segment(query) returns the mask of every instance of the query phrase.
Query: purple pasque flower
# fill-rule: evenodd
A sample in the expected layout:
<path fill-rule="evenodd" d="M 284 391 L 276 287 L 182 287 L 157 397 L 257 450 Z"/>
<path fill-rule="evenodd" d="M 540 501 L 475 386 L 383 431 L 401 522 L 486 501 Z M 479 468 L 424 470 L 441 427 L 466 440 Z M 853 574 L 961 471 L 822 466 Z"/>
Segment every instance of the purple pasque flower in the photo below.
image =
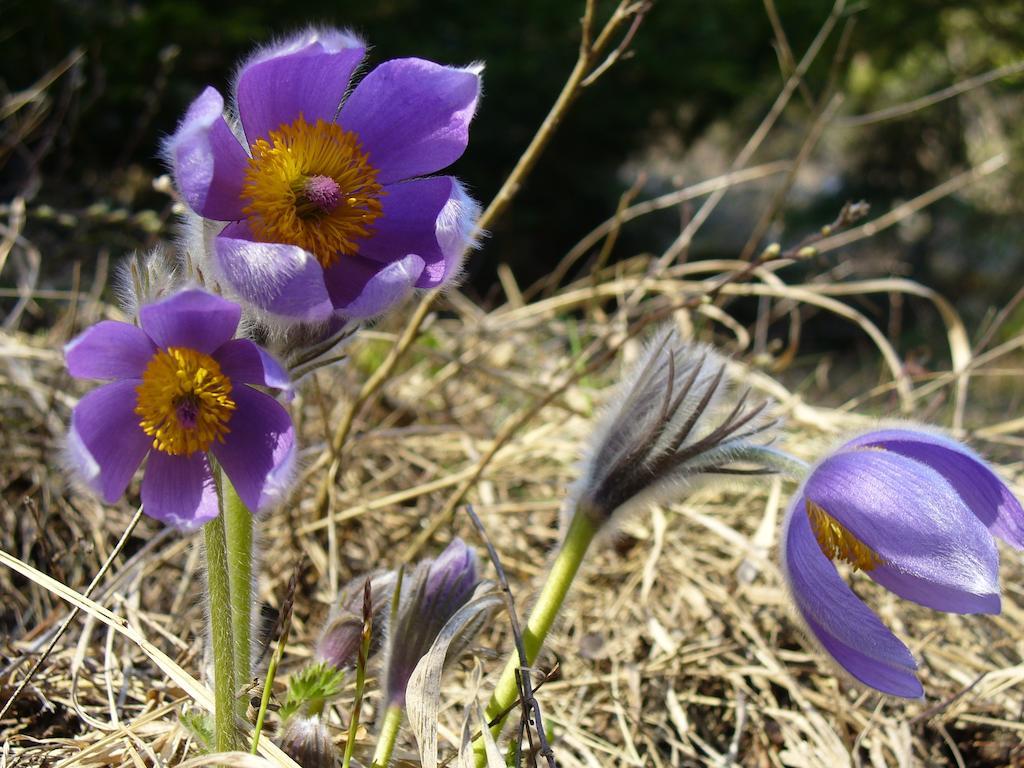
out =
<path fill-rule="evenodd" d="M 258 51 L 241 67 L 233 93 L 241 135 L 237 136 L 225 116 L 223 96 L 210 86 L 195 100 L 165 147 L 178 186 L 188 206 L 204 218 L 228 222 L 212 245 L 215 273 L 246 301 L 263 311 L 292 321 L 321 322 L 336 313 L 356 319 L 382 314 L 412 289 L 437 289 L 457 274 L 479 207 L 452 176 L 426 176 L 450 165 L 463 154 L 480 90 L 479 68 L 453 68 L 414 58 L 390 60 L 375 67 L 352 88 L 352 77 L 365 56 L 366 44 L 346 32 L 314 29 Z"/>
<path fill-rule="evenodd" d="M 385 697 L 389 705 L 403 705 L 408 683 L 420 659 L 426 655 L 449 620 L 472 599 L 479 583 L 476 552 L 460 538 L 455 538 L 436 559 L 422 560 L 405 580 L 401 588 L 397 613 L 388 633 L 387 656 L 385 662 Z M 484 616 L 482 612 L 462 628 L 447 657 L 454 658 L 478 630 Z"/>
<path fill-rule="evenodd" d="M 901 427 L 870 432 L 850 441 L 815 465 L 790 504 L 781 539 L 782 568 L 798 612 L 813 638 L 841 667 L 861 682 L 887 694 L 918 698 L 923 692 L 910 651 L 853 592 L 841 578 L 833 561 L 845 561 L 897 595 L 934 609 L 957 613 L 998 613 L 1000 609 L 999 558 L 994 536 L 1021 550 L 1024 546 L 1024 513 L 1019 502 L 989 466 L 972 451 L 947 437 L 917 428 Z"/>
<path fill-rule="evenodd" d="M 200 290 L 186 290 L 139 310 L 140 327 L 125 322 L 103 321 L 85 331 L 65 347 L 66 364 L 72 377 L 109 381 L 83 397 L 73 411 L 68 441 L 70 457 L 76 470 L 110 504 L 123 494 L 136 469 L 148 455 L 141 493 L 145 513 L 168 524 L 189 530 L 215 517 L 220 509 L 209 454 L 214 456 L 246 505 L 257 512 L 278 499 L 288 484 L 296 453 L 292 420 L 280 403 L 249 385 L 288 389 L 288 376 L 275 360 L 250 340 L 234 338 L 242 308 L 228 300 Z"/>

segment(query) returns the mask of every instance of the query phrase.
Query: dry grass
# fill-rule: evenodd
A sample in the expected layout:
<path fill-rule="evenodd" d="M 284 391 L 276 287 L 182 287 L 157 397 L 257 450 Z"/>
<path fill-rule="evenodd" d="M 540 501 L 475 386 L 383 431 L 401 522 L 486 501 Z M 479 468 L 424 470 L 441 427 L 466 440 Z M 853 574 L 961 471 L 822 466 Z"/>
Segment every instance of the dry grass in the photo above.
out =
<path fill-rule="evenodd" d="M 1020 557 L 1004 558 L 1005 612 L 997 617 L 952 617 L 913 606 L 857 580 L 881 614 L 920 657 L 928 698 L 920 703 L 887 702 L 842 680 L 804 643 L 790 620 L 773 553 L 777 522 L 790 488 L 772 482 L 728 491 L 708 491 L 631 521 L 621 539 L 594 552 L 540 670 L 559 669 L 538 694 L 546 719 L 554 728 L 559 765 L 1005 765 L 1020 759 L 1024 598 Z M 302 425 L 305 478 L 295 504 L 261 521 L 265 562 L 259 595 L 276 607 L 295 568 L 303 565 L 285 671 L 302 663 L 337 587 L 356 573 L 400 562 L 423 530 L 437 530 L 421 549 L 430 554 L 456 533 L 474 541 L 473 528 L 461 512 L 441 517 L 464 481 L 480 473 L 468 492 L 503 560 L 521 606 L 527 603 L 556 539 L 557 510 L 602 391 L 640 342 L 628 338 L 640 318 L 669 313 L 688 333 L 730 346 L 748 382 L 779 399 L 788 419 L 785 447 L 811 459 L 842 430 L 865 422 L 849 409 L 816 407 L 816 386 L 797 397 L 768 372 L 786 353 L 753 355 L 744 342 L 755 333 L 714 304 L 672 310 L 716 283 L 725 264 L 683 264 L 656 280 L 644 280 L 645 261 L 636 259 L 536 300 L 483 313 L 457 294 L 445 314 L 429 316 L 419 340 L 354 421 L 324 517 L 314 517 L 316 489 L 330 456 L 329 438 L 341 410 L 396 337 L 389 323 L 358 337 L 350 361 L 307 378 L 294 407 Z M 81 390 L 63 372 L 59 345 L 73 327 L 117 311 L 83 296 L 45 336 L 7 332 L 0 338 L 2 366 L 2 583 L 7 639 L 0 676 L 5 701 L 76 599 L 84 612 L 58 643 L 4 720 L 3 765 L 165 765 L 197 756 L 178 711 L 210 696 L 204 687 L 201 553 L 195 539 L 168 533 L 144 517 L 88 603 L 79 598 L 134 514 L 128 502 L 111 509 L 70 488 L 58 458 L 67 415 Z M 860 410 L 884 410 L 902 402 L 911 412 L 965 420 L 973 432 L 1014 446 L 1019 425 L 978 422 L 993 409 L 972 407 L 993 394 L 1024 339 L 1014 338 L 986 354 L 969 355 L 964 368 L 975 375 L 960 417 L 955 392 L 965 378 L 933 372 L 916 378 L 900 367 Z M 843 284 L 786 285 L 782 261 L 721 293 L 768 292 L 775 298 L 760 311 L 839 310 L 866 329 L 867 318 L 826 302 Z M 495 436 L 566 380 L 566 362 L 589 344 L 591 359 L 619 347 L 618 359 L 573 383 L 514 431 L 484 467 Z M 442 755 L 455 749 L 474 664 L 469 658 L 447 684 L 440 727 Z M 478 660 L 490 671 L 499 665 L 492 648 L 509 648 L 507 622 L 500 614 L 479 642 Z M 863 290 L 907 290 L 907 281 L 876 280 Z M 332 714 L 340 740 L 345 719 L 343 705 Z M 372 732 L 374 699 L 371 694 L 366 715 Z M 634 293 L 632 305 L 614 299 Z"/>
<path fill-rule="evenodd" d="M 687 262 L 687 248 L 729 189 L 786 176 L 762 222 L 770 222 L 833 112 L 831 85 L 793 160 L 749 166 L 843 13 L 839 2 L 799 64 L 790 53 L 784 90 L 727 174 L 656 199 L 635 202 L 638 187 L 625 194 L 617 213 L 579 243 L 552 273 L 560 278 L 589 257 L 583 278 L 522 289 L 508 270 L 499 270 L 507 304 L 485 312 L 456 291 L 434 309 L 426 302 L 356 337 L 349 361 L 307 377 L 293 406 L 302 436 L 304 474 L 291 503 L 260 522 L 263 562 L 258 595 L 269 608 L 279 607 L 296 568 L 299 576 L 284 675 L 302 665 L 339 586 L 354 575 L 435 552 L 455 534 L 479 543 L 460 503 L 472 501 L 502 559 L 521 609 L 528 604 L 556 540 L 559 505 L 597 406 L 655 318 L 678 323 L 684 334 L 713 342 L 733 355 L 742 381 L 778 400 L 787 421 L 783 447 L 808 459 L 878 415 L 914 417 L 947 425 L 1000 461 L 1007 479 L 1020 483 L 1024 422 L 1017 417 L 1023 336 L 1001 332 L 1012 305 L 981 329 L 966 329 L 952 306 L 922 285 L 900 278 L 853 280 L 855 261 L 808 258 L 801 240 L 780 259 Z M 621 538 L 594 551 L 534 678 L 548 677 L 538 694 L 562 766 L 1024 766 L 1021 717 L 1024 706 L 1024 567 L 1017 553 L 1003 552 L 1004 611 L 1000 616 L 952 617 L 906 603 L 858 578 L 857 587 L 920 658 L 927 699 L 906 704 L 865 692 L 828 668 L 794 628 L 774 557 L 777 525 L 791 487 L 773 481 L 725 490 L 708 490 L 630 521 Z M 182 537 L 143 517 L 105 571 L 112 549 L 135 517 L 136 484 L 127 501 L 110 508 L 72 487 L 59 459 L 68 414 L 84 390 L 64 373 L 60 347 L 76 330 L 119 311 L 103 301 L 106 264 L 65 290 L 39 285 L 41 254 L 22 234 L 27 208 L 20 198 L 2 210 L 0 268 L 16 275 L 15 304 L 0 331 L 0 616 L 0 707 L 37 662 L 32 680 L 0 721 L 0 766 L 290 765 L 267 738 L 259 756 L 203 756 L 178 717 L 183 710 L 210 705 L 205 679 L 201 552 L 195 537 Z M 580 87 L 620 57 L 640 22 L 612 16 L 621 39 L 588 30 L 563 96 L 487 214 L 492 218 L 508 203 Z M 442 755 L 452 756 L 482 670 L 494 673 L 511 644 L 506 618 L 500 613 L 445 685 L 439 732 Z M 813 237 L 817 255 L 853 244 L 1001 169 L 1006 160 L 998 155 L 877 218 Z M 703 200 L 665 253 L 608 264 L 619 229 L 648 212 Z M 910 303 L 947 344 L 928 371 L 896 342 L 903 305 Z M 800 329 L 829 315 L 851 324 L 866 342 L 859 349 L 803 355 Z M 365 761 L 372 746 L 377 702 L 371 686 L 355 755 Z M 344 701 L 329 714 L 339 744 L 348 716 Z M 398 756 L 415 766 L 415 746 L 404 736 Z M 22 332 L 26 316 L 46 332 Z M 622 3 L 636 17 L 647 5 Z"/>

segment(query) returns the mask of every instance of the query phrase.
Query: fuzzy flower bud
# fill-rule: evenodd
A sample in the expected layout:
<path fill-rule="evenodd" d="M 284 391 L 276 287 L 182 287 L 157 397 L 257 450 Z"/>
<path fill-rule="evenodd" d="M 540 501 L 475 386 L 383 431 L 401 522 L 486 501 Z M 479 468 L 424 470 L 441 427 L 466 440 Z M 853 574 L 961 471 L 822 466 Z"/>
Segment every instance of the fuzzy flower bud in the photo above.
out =
<path fill-rule="evenodd" d="M 409 680 L 420 659 L 427 654 L 440 632 L 457 611 L 472 599 L 479 583 L 476 553 L 460 539 L 456 537 L 437 559 L 421 561 L 407 578 L 402 588 L 395 624 L 390 629 L 385 671 L 385 695 L 389 704 L 402 706 Z M 461 631 L 447 658 L 455 658 L 477 631 L 483 618 L 482 613 L 476 621 L 471 622 Z"/>
<path fill-rule="evenodd" d="M 279 742 L 281 749 L 303 768 L 335 768 L 337 761 L 337 753 L 326 727 L 319 716 L 307 717 L 297 716 L 289 720 Z"/>
<path fill-rule="evenodd" d="M 378 572 L 366 577 L 359 577 L 349 582 L 342 590 L 338 600 L 328 617 L 316 648 L 316 658 L 329 664 L 337 669 L 350 669 L 355 667 L 362 637 L 364 611 L 368 609 L 372 614 L 372 622 L 370 652 L 371 657 L 380 648 L 384 634 L 384 624 L 396 580 L 395 572 Z M 370 582 L 370 606 L 364 606 L 364 586 L 368 578 Z"/>
<path fill-rule="evenodd" d="M 750 403 L 747 391 L 730 403 L 725 402 L 730 386 L 726 361 L 706 346 L 681 340 L 674 328 L 658 331 L 646 351 L 614 395 L 608 409 L 595 430 L 583 459 L 581 475 L 570 493 L 568 510 L 581 509 L 598 528 L 622 512 L 682 494 L 699 480 L 714 476 L 768 473 L 777 455 L 766 447 L 776 422 L 766 415 L 768 402 Z"/>

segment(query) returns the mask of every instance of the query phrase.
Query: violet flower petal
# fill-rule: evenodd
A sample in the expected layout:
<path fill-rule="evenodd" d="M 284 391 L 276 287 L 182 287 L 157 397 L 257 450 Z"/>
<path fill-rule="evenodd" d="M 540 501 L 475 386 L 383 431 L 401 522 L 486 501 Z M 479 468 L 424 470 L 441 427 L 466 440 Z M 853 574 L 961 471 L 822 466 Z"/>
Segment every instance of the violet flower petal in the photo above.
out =
<path fill-rule="evenodd" d="M 333 303 L 339 312 L 349 318 L 369 318 L 383 313 L 408 295 L 424 270 L 424 260 L 417 255 L 410 254 L 383 267 L 377 262 L 357 256 L 346 256 L 323 273 Z"/>
<path fill-rule="evenodd" d="M 207 218 L 224 221 L 241 219 L 243 215 L 242 191 L 249 157 L 224 119 L 224 100 L 216 89 L 208 86 L 192 104 L 176 131 L 166 142 L 165 151 L 173 169 L 175 180 L 184 200 L 194 211 Z"/>
<path fill-rule="evenodd" d="M 437 171 L 448 166 L 462 155 L 468 143 L 468 129 L 475 110 L 480 88 L 480 76 L 473 71 L 444 66 L 421 59 L 407 58 L 384 62 L 366 75 L 343 105 L 338 122 L 358 135 L 371 164 L 379 170 L 377 181 L 386 184 Z"/>
<path fill-rule="evenodd" d="M 177 456 L 153 450 L 147 461 L 141 491 L 142 502 L 146 514 L 174 527 L 187 530 L 195 529 L 219 515 L 219 505 L 215 483 L 206 454 L 202 452 Z"/>
<path fill-rule="evenodd" d="M 441 554 L 431 563 L 426 582 L 424 600 L 421 610 L 424 615 L 443 616 L 437 628 L 438 631 L 456 611 L 470 599 L 478 582 L 476 570 L 476 552 L 457 536 L 449 544 Z"/>
<path fill-rule="evenodd" d="M 924 692 L 914 673 L 916 664 L 909 650 L 853 592 L 840 576 L 833 563 L 822 553 L 805 512 L 806 497 L 797 493 L 789 511 L 781 548 L 783 572 L 787 579 L 795 604 L 814 637 L 839 664 L 860 681 L 886 693 L 907 697 L 919 697 Z"/>
<path fill-rule="evenodd" d="M 64 347 L 66 364 L 69 372 L 74 378 L 89 379 L 108 379 L 141 378 L 143 372 L 156 351 L 156 347 L 143 330 L 129 323 L 105 320 L 88 328 Z"/>
<path fill-rule="evenodd" d="M 945 479 L 926 465 L 888 451 L 858 448 L 837 452 L 819 464 L 807 479 L 803 493 L 903 576 L 897 579 L 888 577 L 887 569 L 881 569 L 879 581 L 904 598 L 944 610 L 989 612 L 999 605 L 998 554 L 992 536 Z"/>
<path fill-rule="evenodd" d="M 291 479 L 296 450 L 293 424 L 286 410 L 272 397 L 244 385 L 231 392 L 237 408 L 228 424 L 229 430 L 223 443 L 213 443 L 211 450 L 223 468 L 239 496 L 251 511 L 258 513 L 281 498 Z"/>
<path fill-rule="evenodd" d="M 980 456 L 962 444 L 942 435 L 929 432 L 895 428 L 873 432 L 851 441 L 850 445 L 858 445 L 880 447 L 926 464 L 944 477 L 991 533 L 1019 550 L 1024 549 L 1024 509 L 1005 483 Z"/>
<path fill-rule="evenodd" d="M 141 429 L 134 409 L 137 399 L 136 388 L 141 381 L 128 379 L 100 386 L 84 396 L 73 410 L 68 437 L 70 456 L 75 467 L 89 485 L 99 492 L 106 503 L 114 503 L 124 492 L 134 473 L 151 447 L 151 439 Z"/>
<path fill-rule="evenodd" d="M 234 335 L 241 317 L 241 308 L 233 302 L 202 290 L 193 289 L 182 291 L 164 300 L 141 307 L 139 314 L 142 328 L 160 348 L 183 347 L 210 354 Z"/>
<path fill-rule="evenodd" d="M 232 339 L 222 345 L 211 356 L 219 363 L 221 370 L 235 386 L 242 384 L 257 384 L 284 391 L 291 391 L 291 380 L 284 368 L 267 352 L 262 347 L 247 339 Z"/>
<path fill-rule="evenodd" d="M 381 198 L 382 214 L 374 224 L 370 234 L 358 243 L 359 256 L 386 263 L 410 254 L 415 254 L 421 257 L 427 265 L 443 263 L 444 258 L 437 237 L 437 221 L 452 192 L 452 180 L 448 177 L 429 177 L 389 185 L 385 187 Z"/>
<path fill-rule="evenodd" d="M 365 46 L 351 35 L 334 30 L 306 33 L 260 52 L 241 69 L 236 88 L 238 110 L 246 138 L 250 144 L 268 136 L 270 132 L 294 121 L 301 115 L 311 125 L 320 119 L 333 122 L 353 73 L 365 55 Z"/>
<path fill-rule="evenodd" d="M 414 180 L 386 186 L 382 197 L 383 213 L 372 234 L 359 244 L 359 256 L 387 263 L 398 257 L 414 254 L 423 259 L 425 266 L 415 285 L 426 289 L 439 287 L 456 274 L 470 240 L 470 235 L 479 209 L 454 178 L 441 176 Z"/>
<path fill-rule="evenodd" d="M 229 225 L 215 240 L 214 251 L 221 276 L 241 297 L 261 310 L 299 322 L 320 322 L 329 318 L 334 310 L 324 282 L 324 270 L 314 255 L 297 246 L 253 241 L 247 226 L 243 223 Z"/>

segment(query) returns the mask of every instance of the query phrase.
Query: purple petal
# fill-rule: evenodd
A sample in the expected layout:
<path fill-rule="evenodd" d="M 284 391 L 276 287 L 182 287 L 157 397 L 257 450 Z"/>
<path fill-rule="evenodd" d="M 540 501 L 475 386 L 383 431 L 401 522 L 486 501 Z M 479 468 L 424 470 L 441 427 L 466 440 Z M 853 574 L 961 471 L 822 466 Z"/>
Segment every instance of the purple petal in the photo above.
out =
<path fill-rule="evenodd" d="M 382 197 L 383 212 L 372 234 L 359 244 L 359 255 L 385 263 L 413 254 L 423 259 L 425 266 L 416 284 L 417 288 L 437 288 L 456 274 L 469 241 L 478 208 L 453 177 L 430 177 L 387 186 Z"/>
<path fill-rule="evenodd" d="M 208 87 L 192 104 L 176 131 L 165 144 L 165 151 L 172 167 L 176 183 L 186 203 L 195 211 L 205 217 L 217 220 L 236 220 L 243 217 L 242 191 L 249 157 L 225 121 L 223 98 L 215 88 Z"/>
<path fill-rule="evenodd" d="M 935 608 L 965 612 L 988 612 L 998 608 L 998 554 L 992 536 L 943 477 L 923 464 L 891 452 L 867 448 L 853 448 L 832 455 L 811 472 L 803 492 L 901 575 L 896 579 L 889 569 L 877 569 L 879 581 L 901 596 Z"/>
<path fill-rule="evenodd" d="M 139 378 L 157 349 L 143 330 L 128 323 L 113 321 L 101 321 L 86 330 L 64 347 L 66 363 L 69 373 L 76 378 L 91 379 L 108 379 Z"/>
<path fill-rule="evenodd" d="M 214 518 L 220 513 L 215 483 L 206 453 L 198 452 L 188 456 L 173 456 L 154 449 L 147 462 L 141 492 L 144 511 L 149 515 L 169 525 L 186 530 L 194 529 Z"/>
<path fill-rule="evenodd" d="M 258 512 L 281 499 L 290 483 L 295 457 L 295 439 L 292 421 L 286 410 L 274 399 L 247 386 L 241 386 L 231 392 L 237 408 L 228 425 L 230 430 L 223 443 L 214 443 L 212 450 L 241 499 L 251 511 Z"/>
<path fill-rule="evenodd" d="M 70 455 L 75 466 L 89 485 L 99 492 L 107 503 L 114 503 L 124 492 L 134 473 L 151 447 L 151 439 L 142 430 L 134 410 L 137 399 L 138 380 L 123 380 L 99 387 L 83 397 L 73 411 L 68 438 Z"/>
<path fill-rule="evenodd" d="M 273 357 L 258 345 L 247 339 L 234 339 L 225 343 L 213 353 L 213 357 L 219 364 L 222 371 L 236 387 L 240 384 L 257 384 L 281 390 L 291 390 L 291 381 L 286 371 Z"/>
<path fill-rule="evenodd" d="M 353 36 L 336 30 L 312 30 L 259 52 L 241 68 L 236 88 L 238 110 L 246 137 L 250 144 L 268 136 L 269 132 L 294 121 L 301 115 L 311 124 L 320 119 L 333 122 L 353 73 L 365 55 L 365 45 Z"/>
<path fill-rule="evenodd" d="M 349 318 L 368 318 L 384 313 L 407 296 L 423 272 L 425 262 L 419 256 L 411 254 L 402 259 L 385 265 L 357 256 L 345 256 L 323 274 L 332 300 L 340 313 Z"/>
<path fill-rule="evenodd" d="M 215 240 L 214 249 L 219 269 L 226 282 L 245 300 L 264 311 L 299 322 L 319 322 L 328 319 L 334 310 L 324 282 L 324 271 L 314 255 L 296 246 L 253 241 L 246 225 L 240 224 L 228 226 Z"/>
<path fill-rule="evenodd" d="M 233 302 L 205 291 L 193 289 L 180 292 L 159 302 L 141 307 L 139 312 L 142 328 L 160 348 L 183 347 L 210 354 L 234 335 L 241 317 L 241 308 Z"/>
<path fill-rule="evenodd" d="M 942 435 L 929 432 L 904 429 L 890 429 L 869 433 L 853 441 L 849 444 L 880 447 L 918 461 L 929 466 L 945 478 L 992 534 L 1019 550 L 1024 548 L 1024 510 L 1007 486 L 982 458 L 970 449 L 956 441 Z"/>
<path fill-rule="evenodd" d="M 430 615 L 437 614 L 439 628 L 464 604 L 470 599 L 477 584 L 476 571 L 476 553 L 460 538 L 456 537 L 430 565 L 423 596 L 424 605 L 420 608 L 424 614 Z"/>
<path fill-rule="evenodd" d="M 480 78 L 478 72 L 439 65 L 419 58 L 389 60 L 375 68 L 362 80 L 342 107 L 339 122 L 344 128 L 357 134 L 371 164 L 379 170 L 378 181 L 384 184 L 434 172 L 448 166 L 462 155 L 468 143 L 468 129 L 475 110 L 480 88 Z"/>
<path fill-rule="evenodd" d="M 860 681 L 886 693 L 907 697 L 917 697 L 923 693 L 915 672 L 916 664 L 909 650 L 853 592 L 840 576 L 832 562 L 823 554 L 811 529 L 805 510 L 806 498 L 801 494 L 797 494 L 788 513 L 781 550 L 783 573 L 786 577 L 797 609 L 816 639 L 839 665 Z"/>
<path fill-rule="evenodd" d="M 443 255 L 437 236 L 438 218 L 451 196 L 452 184 L 450 177 L 432 177 L 404 182 L 386 186 L 381 198 L 382 214 L 374 224 L 370 235 L 359 242 L 359 255 L 385 264 L 413 253 L 419 256 L 428 264 L 443 263 Z"/>

